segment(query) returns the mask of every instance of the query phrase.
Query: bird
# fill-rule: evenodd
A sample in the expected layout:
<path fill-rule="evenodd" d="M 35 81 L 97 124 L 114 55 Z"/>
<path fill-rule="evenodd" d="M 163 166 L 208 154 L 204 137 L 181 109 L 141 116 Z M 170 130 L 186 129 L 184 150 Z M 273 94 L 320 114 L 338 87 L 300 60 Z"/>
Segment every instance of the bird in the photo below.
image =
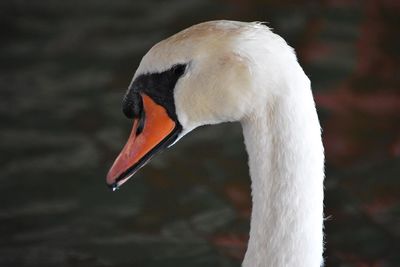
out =
<path fill-rule="evenodd" d="M 183 30 L 156 44 L 144 55 L 123 98 L 122 105 L 123 114 L 134 122 L 127 142 L 107 174 L 106 183 L 115 191 L 157 154 L 176 143 L 179 139 L 200 126 L 237 121 L 241 123 L 248 160 L 251 182 L 252 204 L 249 239 L 242 267 L 315 267 L 323 265 L 324 234 L 323 229 L 323 213 L 324 149 L 321 136 L 321 130 L 309 79 L 298 62 L 294 49 L 287 42 L 264 23 L 219 20 L 200 23 Z"/>

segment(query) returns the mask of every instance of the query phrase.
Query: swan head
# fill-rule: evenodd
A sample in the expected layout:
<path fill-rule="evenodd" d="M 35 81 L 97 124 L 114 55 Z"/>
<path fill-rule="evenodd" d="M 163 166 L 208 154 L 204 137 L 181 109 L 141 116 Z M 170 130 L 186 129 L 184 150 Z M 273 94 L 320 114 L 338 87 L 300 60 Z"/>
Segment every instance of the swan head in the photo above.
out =
<path fill-rule="evenodd" d="M 195 25 L 164 40 L 152 47 L 143 58 L 131 82 L 123 101 L 123 110 L 125 115 L 133 120 L 133 129 L 125 146 L 111 168 L 107 176 L 107 184 L 116 189 L 126 181 L 156 154 L 174 143 L 186 134 L 197 127 L 203 125 L 232 121 L 240 121 L 251 113 L 257 102 L 264 101 L 268 94 L 263 91 L 257 91 L 256 68 L 257 60 L 250 52 L 255 53 L 254 42 L 260 42 L 255 36 L 272 34 L 267 27 L 258 23 L 247 23 L 227 21 L 215 21 Z M 270 81 L 274 82 L 272 77 Z"/>

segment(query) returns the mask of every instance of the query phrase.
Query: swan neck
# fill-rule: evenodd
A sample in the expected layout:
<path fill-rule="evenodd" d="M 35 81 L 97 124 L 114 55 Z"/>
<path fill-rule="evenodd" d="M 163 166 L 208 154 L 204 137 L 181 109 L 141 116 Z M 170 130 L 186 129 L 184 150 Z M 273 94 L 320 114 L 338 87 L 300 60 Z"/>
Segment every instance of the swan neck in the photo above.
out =
<path fill-rule="evenodd" d="M 298 88 L 284 97 L 277 96 L 264 106 L 258 108 L 256 112 L 242 121 L 246 148 L 249 155 L 249 162 L 253 203 L 248 247 L 243 264 L 244 267 L 266 266 L 271 267 L 316 267 L 322 265 L 323 239 L 323 198 L 324 158 L 320 132 L 320 127 L 309 85 L 302 88 Z"/>

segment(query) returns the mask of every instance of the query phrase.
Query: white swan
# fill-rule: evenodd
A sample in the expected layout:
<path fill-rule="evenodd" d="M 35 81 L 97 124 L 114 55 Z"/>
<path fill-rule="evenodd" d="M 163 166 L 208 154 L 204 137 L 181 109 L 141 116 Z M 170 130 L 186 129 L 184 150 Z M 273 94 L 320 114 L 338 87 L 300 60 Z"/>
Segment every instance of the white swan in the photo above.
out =
<path fill-rule="evenodd" d="M 193 26 L 155 45 L 143 58 L 124 99 L 123 108 L 125 115 L 134 119 L 134 127 L 127 143 L 108 173 L 107 183 L 115 189 L 127 180 L 157 152 L 171 145 L 187 133 L 199 126 L 229 121 L 241 121 L 246 147 L 249 157 L 253 205 L 252 209 L 250 235 L 247 251 L 243 263 L 246 267 L 315 267 L 323 265 L 323 198 L 324 156 L 319 123 L 310 87 L 310 82 L 297 61 L 294 51 L 284 40 L 262 24 L 227 21 L 212 21 Z"/>

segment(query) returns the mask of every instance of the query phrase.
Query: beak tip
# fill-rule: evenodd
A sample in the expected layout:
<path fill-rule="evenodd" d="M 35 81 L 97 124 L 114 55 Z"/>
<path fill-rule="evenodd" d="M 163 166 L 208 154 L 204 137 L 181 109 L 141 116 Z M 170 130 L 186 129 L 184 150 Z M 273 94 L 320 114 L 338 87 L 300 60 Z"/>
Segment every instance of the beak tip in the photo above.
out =
<path fill-rule="evenodd" d="M 107 185 L 109 188 L 110 189 L 114 192 L 115 191 L 119 189 L 119 186 L 117 182 L 114 182 L 110 184 L 108 182 Z"/>
<path fill-rule="evenodd" d="M 113 165 L 107 174 L 106 179 L 106 183 L 109 188 L 113 191 L 117 191 L 115 190 L 119 189 L 119 184 L 116 178 L 115 170 Z"/>

